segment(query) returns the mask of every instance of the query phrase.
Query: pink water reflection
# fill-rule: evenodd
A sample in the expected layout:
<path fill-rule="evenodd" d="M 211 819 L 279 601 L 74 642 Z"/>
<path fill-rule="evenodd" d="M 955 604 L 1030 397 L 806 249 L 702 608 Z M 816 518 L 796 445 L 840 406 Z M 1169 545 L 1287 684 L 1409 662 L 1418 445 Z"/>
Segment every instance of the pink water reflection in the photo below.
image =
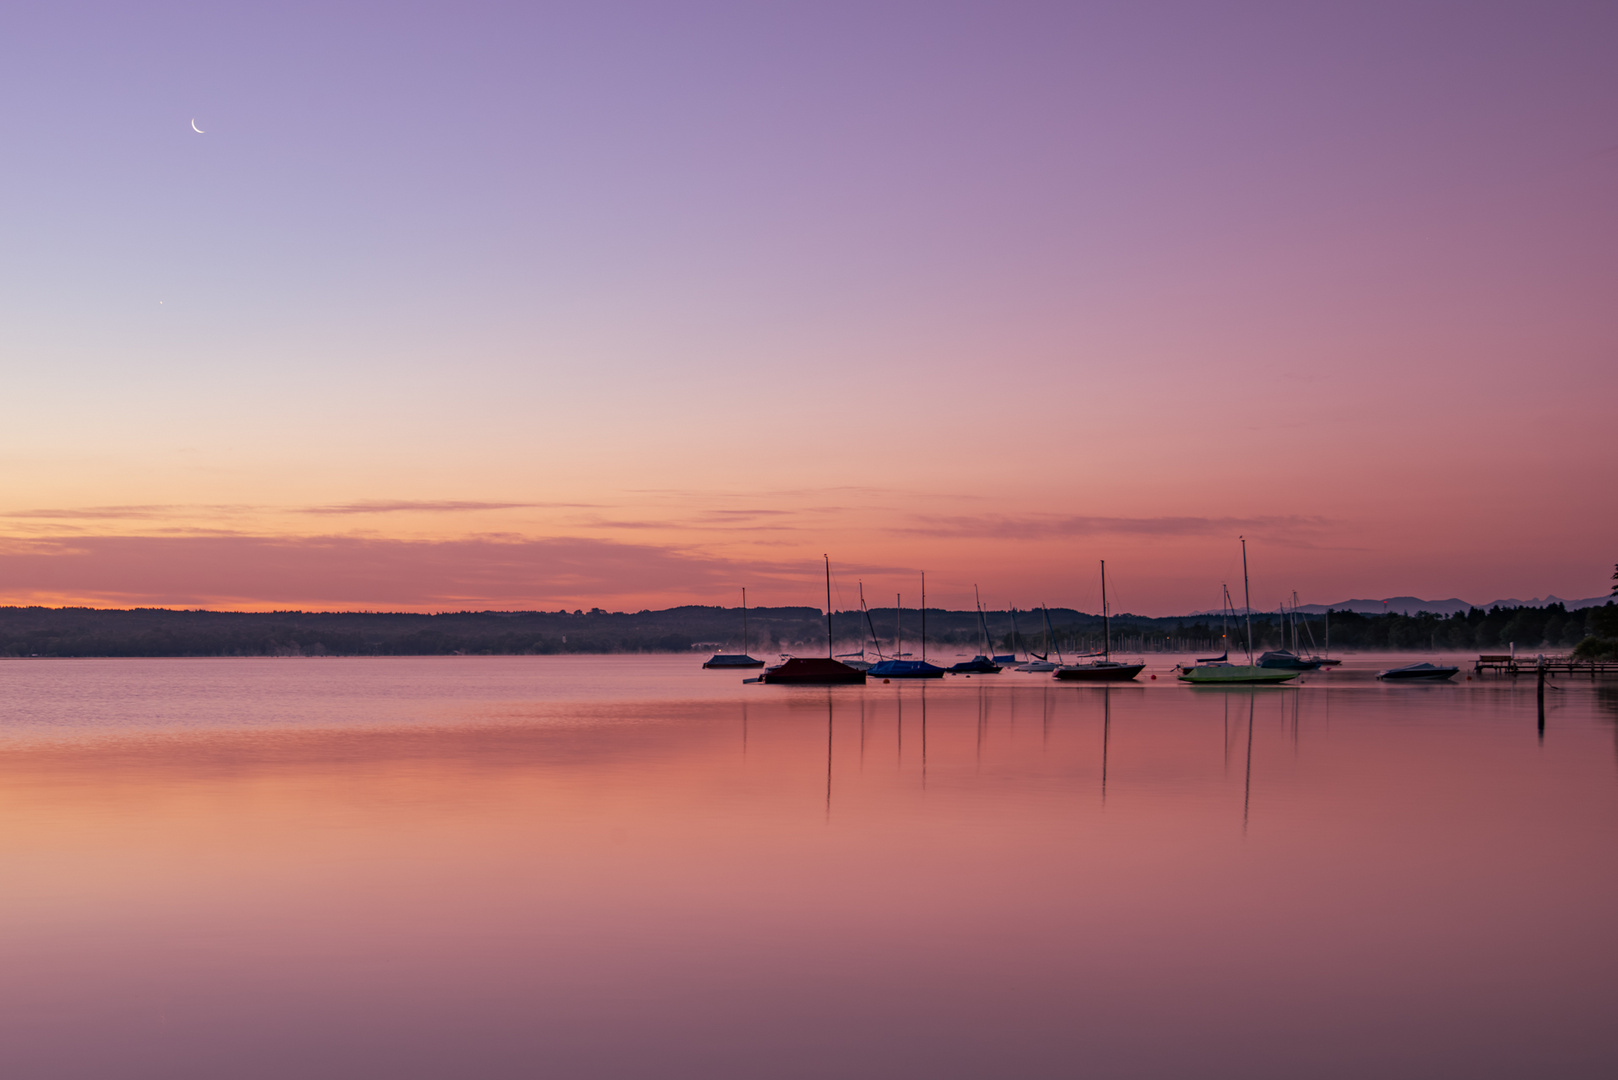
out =
<path fill-rule="evenodd" d="M 1352 679 L 1282 691 L 1206 692 L 1163 683 L 1105 691 L 1021 678 L 787 692 L 689 672 L 685 659 L 469 659 L 450 661 L 128 661 L 12 663 L 0 762 L 0 1071 L 9 1076 L 1407 1076 L 1610 1075 L 1618 1059 L 1609 1019 L 1614 1004 L 1618 705 L 1584 684 L 1559 692 L 1540 743 L 1531 686 L 1383 687 Z"/>

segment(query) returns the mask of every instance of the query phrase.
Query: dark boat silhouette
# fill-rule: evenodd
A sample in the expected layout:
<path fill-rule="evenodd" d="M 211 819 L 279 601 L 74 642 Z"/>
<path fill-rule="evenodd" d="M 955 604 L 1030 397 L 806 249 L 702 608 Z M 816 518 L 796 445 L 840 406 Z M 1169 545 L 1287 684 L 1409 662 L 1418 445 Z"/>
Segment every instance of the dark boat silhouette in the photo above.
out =
<path fill-rule="evenodd" d="M 775 666 L 767 668 L 757 680 L 767 684 L 794 685 L 823 685 L 862 684 L 866 682 L 866 672 L 844 664 L 833 657 L 832 612 L 829 567 L 829 556 L 822 556 L 826 561 L 826 576 L 828 655 L 823 658 L 792 657 Z"/>
<path fill-rule="evenodd" d="M 1053 674 L 1056 679 L 1066 681 L 1103 682 L 1117 682 L 1133 680 L 1145 667 L 1144 663 L 1133 664 L 1110 661 L 1110 617 L 1106 597 L 1105 574 L 1105 562 L 1101 560 L 1101 577 L 1104 632 L 1104 647 L 1100 658 L 1087 663 L 1077 663 L 1059 666 Z"/>
<path fill-rule="evenodd" d="M 742 591 L 742 608 L 744 629 L 743 654 L 716 654 L 701 666 L 706 669 L 725 668 L 733 669 L 742 668 L 759 668 L 765 666 L 765 662 L 747 655 L 748 644 L 747 609 L 745 587 Z"/>
<path fill-rule="evenodd" d="M 1000 673 L 1003 667 L 992 658 L 992 642 L 988 632 L 980 598 L 974 585 L 975 600 L 983 643 L 984 653 L 975 656 L 969 660 L 956 663 L 947 669 L 951 674 L 993 674 Z"/>
<path fill-rule="evenodd" d="M 1258 659 L 1258 666 L 1264 668 L 1303 671 L 1313 671 L 1322 665 L 1318 661 L 1299 656 L 1289 650 L 1282 649 L 1263 652 Z"/>
<path fill-rule="evenodd" d="M 867 673 L 850 667 L 831 657 L 813 658 L 793 657 L 780 664 L 766 669 L 760 679 L 763 683 L 789 685 L 819 685 L 862 684 L 866 682 Z"/>
<path fill-rule="evenodd" d="M 1382 671 L 1377 675 L 1378 679 L 1393 681 L 1441 681 L 1450 679 L 1460 670 L 1456 667 L 1446 666 L 1438 666 L 1425 662 Z"/>
<path fill-rule="evenodd" d="M 921 660 L 907 660 L 902 658 L 902 640 L 896 635 L 896 658 L 880 661 L 868 670 L 869 676 L 889 679 L 940 678 L 946 673 L 944 668 L 925 661 L 926 640 L 925 631 L 925 575 L 923 571 L 921 610 L 922 625 L 921 638 Z M 896 627 L 898 626 L 900 597 L 896 594 Z"/>

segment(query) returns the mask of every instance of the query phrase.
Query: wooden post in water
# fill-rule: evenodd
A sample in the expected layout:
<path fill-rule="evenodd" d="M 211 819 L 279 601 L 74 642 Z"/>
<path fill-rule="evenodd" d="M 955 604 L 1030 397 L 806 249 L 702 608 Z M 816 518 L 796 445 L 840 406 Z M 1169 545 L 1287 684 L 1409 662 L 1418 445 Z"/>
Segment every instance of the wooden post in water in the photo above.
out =
<path fill-rule="evenodd" d="M 1538 666 L 1537 694 L 1538 732 L 1539 739 L 1543 742 L 1545 726 L 1545 684 L 1546 674 L 1543 659 Z"/>

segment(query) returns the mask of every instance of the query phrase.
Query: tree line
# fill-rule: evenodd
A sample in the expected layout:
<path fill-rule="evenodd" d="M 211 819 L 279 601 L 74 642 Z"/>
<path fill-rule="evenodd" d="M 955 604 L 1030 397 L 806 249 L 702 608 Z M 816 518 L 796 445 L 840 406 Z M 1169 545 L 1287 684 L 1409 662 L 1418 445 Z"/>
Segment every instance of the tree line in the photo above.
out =
<path fill-rule="evenodd" d="M 522 654 L 743 651 L 741 610 L 692 605 L 657 611 L 460 612 L 436 614 L 337 612 L 243 613 L 162 609 L 0 608 L 0 657 L 117 657 Z M 1514 643 L 1519 651 L 1578 649 L 1583 656 L 1618 655 L 1618 605 L 1568 612 L 1560 603 L 1536 608 L 1475 609 L 1451 616 L 1350 613 L 1300 617 L 1297 627 L 1303 647 L 1324 648 L 1328 620 L 1332 649 L 1502 651 Z M 995 653 L 1060 650 L 1065 654 L 1097 651 L 1103 643 L 1101 616 L 1065 609 L 1050 609 L 1048 632 L 1044 612 L 985 612 L 927 609 L 927 648 L 943 655 L 981 650 L 985 623 Z M 1222 650 L 1222 622 L 1205 617 L 1153 618 L 1125 614 L 1111 618 L 1114 648 L 1141 651 Z M 810 606 L 749 609 L 747 650 L 766 660 L 781 652 L 816 655 L 826 649 L 826 614 Z M 834 651 L 920 650 L 923 614 L 917 609 L 878 609 L 833 614 Z M 1252 618 L 1255 649 L 1291 646 L 1291 629 L 1273 613 Z M 1239 619 L 1228 626 L 1230 651 L 1245 647 L 1246 621 Z"/>

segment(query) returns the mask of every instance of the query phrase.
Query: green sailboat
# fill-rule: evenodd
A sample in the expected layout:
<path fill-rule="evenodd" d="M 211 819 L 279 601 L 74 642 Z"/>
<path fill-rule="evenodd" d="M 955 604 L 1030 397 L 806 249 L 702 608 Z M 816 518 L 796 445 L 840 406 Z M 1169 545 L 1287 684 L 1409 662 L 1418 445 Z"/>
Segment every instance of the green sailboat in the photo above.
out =
<path fill-rule="evenodd" d="M 1301 672 L 1295 669 L 1271 668 L 1260 667 L 1253 662 L 1250 591 L 1244 536 L 1242 539 L 1244 582 L 1244 603 L 1247 627 L 1247 665 L 1235 665 L 1222 661 L 1206 662 L 1181 670 L 1178 680 L 1196 685 L 1221 685 L 1282 683 L 1297 677 Z"/>

